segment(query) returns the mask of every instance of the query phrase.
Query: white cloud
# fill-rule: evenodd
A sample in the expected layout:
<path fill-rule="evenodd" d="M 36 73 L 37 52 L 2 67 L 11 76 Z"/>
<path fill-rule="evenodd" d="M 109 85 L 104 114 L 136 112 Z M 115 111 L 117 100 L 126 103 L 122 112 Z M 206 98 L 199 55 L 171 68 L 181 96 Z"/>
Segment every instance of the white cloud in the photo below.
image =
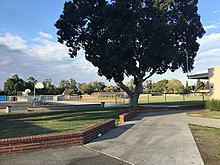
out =
<path fill-rule="evenodd" d="M 52 39 L 54 37 L 52 35 L 41 31 L 39 33 L 41 37 L 47 38 L 48 39 Z"/>
<path fill-rule="evenodd" d="M 212 68 L 215 67 L 220 66 L 220 33 L 212 33 L 212 34 L 204 36 L 203 38 L 198 41 L 200 44 L 200 48 L 197 57 L 195 58 L 195 62 L 194 66 L 195 66 L 194 72 L 199 73 L 207 72 L 208 68 Z"/>
<path fill-rule="evenodd" d="M 15 50 L 26 49 L 27 47 L 27 42 L 20 37 L 19 36 L 15 36 L 9 33 L 5 33 L 4 35 L 0 36 L 0 44 L 5 45 L 9 48 L 13 50 Z"/>
<path fill-rule="evenodd" d="M 211 24 L 213 25 L 208 25 L 204 26 L 204 28 L 205 30 L 216 29 L 218 28 L 218 25 L 216 24 Z"/>
<path fill-rule="evenodd" d="M 201 56 L 206 57 L 206 56 L 209 57 L 213 56 L 218 57 L 220 57 L 220 48 L 216 48 L 214 49 L 208 50 L 200 53 Z"/>
<path fill-rule="evenodd" d="M 78 82 L 101 81 L 105 81 L 106 79 L 97 75 L 97 69 L 90 63 L 85 59 L 84 55 L 84 51 L 78 52 L 78 56 L 76 58 L 72 59 L 69 57 L 67 49 L 65 46 L 59 43 L 53 42 L 41 36 L 40 37 L 33 39 L 37 42 L 33 44 L 29 44 L 19 36 L 15 36 L 9 33 L 6 33 L 0 37 L 0 89 L 2 89 L 3 85 L 7 78 L 8 78 L 17 73 L 22 79 L 27 80 L 27 78 L 31 76 L 35 77 L 38 81 L 42 81 L 47 78 L 51 78 L 54 84 L 58 85 L 61 79 L 65 79 L 66 80 L 72 78 L 76 79 Z"/>
<path fill-rule="evenodd" d="M 213 12 L 215 14 L 220 13 L 220 10 L 217 10 Z"/>
<path fill-rule="evenodd" d="M 199 54 L 206 51 L 218 48 L 220 48 L 220 33 L 213 33 L 209 35 L 206 35 L 201 39 L 198 40 L 198 42 L 200 45 Z"/>
<path fill-rule="evenodd" d="M 34 44 L 36 45 L 31 45 L 30 44 L 29 49 L 25 49 L 24 52 L 25 52 L 31 56 L 33 56 L 44 61 L 57 60 L 62 60 L 66 58 L 68 58 L 68 53 L 67 48 L 63 45 L 59 43 L 55 43 L 51 42 L 47 41 L 49 42 L 43 42 L 45 43 L 40 45 Z"/>
<path fill-rule="evenodd" d="M 7 33 L 2 36 L 0 36 L 0 44 L 7 46 L 9 49 L 14 50 L 18 50 L 25 53 L 27 55 L 32 56 L 30 57 L 35 57 L 44 61 L 53 60 L 61 60 L 67 58 L 68 58 L 68 52 L 67 48 L 63 45 L 57 42 L 53 42 L 47 39 L 48 37 L 49 39 L 51 35 L 50 35 L 46 33 L 40 32 L 41 36 L 37 37 L 39 38 L 32 39 L 38 43 L 34 44 L 28 44 L 27 41 L 23 40 L 21 37 L 13 35 L 9 33 Z M 46 35 L 46 39 L 45 37 Z"/>

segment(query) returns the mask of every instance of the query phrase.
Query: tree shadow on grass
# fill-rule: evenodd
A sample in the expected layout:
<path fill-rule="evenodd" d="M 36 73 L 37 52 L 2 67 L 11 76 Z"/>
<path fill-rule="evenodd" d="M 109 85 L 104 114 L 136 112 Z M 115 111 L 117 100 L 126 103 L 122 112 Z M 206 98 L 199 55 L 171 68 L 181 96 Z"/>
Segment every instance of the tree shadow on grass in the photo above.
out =
<path fill-rule="evenodd" d="M 62 132 L 67 132 L 81 130 L 88 126 L 96 123 L 99 121 L 111 118 L 118 118 L 118 115 L 123 111 L 112 110 L 108 110 L 105 109 L 101 110 L 78 110 L 70 111 L 72 110 L 64 111 L 57 111 L 40 113 L 18 114 L 10 114 L 0 115 L 0 139 L 5 138 L 17 137 L 42 134 Z M 42 124 L 44 127 L 38 126 Z M 49 125 L 49 124 L 51 124 L 51 130 Z"/>
<path fill-rule="evenodd" d="M 13 120 L 9 119 L 11 120 L 0 120 L 0 139 L 9 138 L 19 137 L 26 136 L 37 135 L 42 134 L 55 133 L 58 131 L 54 130 L 49 130 L 51 129 L 41 127 L 36 125 L 29 122 L 24 121 L 20 120 Z"/>

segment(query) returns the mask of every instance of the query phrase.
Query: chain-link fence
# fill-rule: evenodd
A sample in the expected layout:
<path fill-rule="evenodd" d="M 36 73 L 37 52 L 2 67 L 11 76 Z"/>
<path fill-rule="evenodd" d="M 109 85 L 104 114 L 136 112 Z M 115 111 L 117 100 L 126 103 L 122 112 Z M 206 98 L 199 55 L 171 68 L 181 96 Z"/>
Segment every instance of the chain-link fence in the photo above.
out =
<path fill-rule="evenodd" d="M 117 104 L 129 104 L 129 98 L 127 94 L 123 93 L 101 93 L 103 94 L 87 95 L 77 95 L 69 96 L 71 95 L 60 96 L 62 95 L 56 96 L 51 95 L 31 96 L 26 97 L 16 96 L 2 96 L 1 99 L 3 101 L 22 101 L 26 99 L 27 102 L 39 102 L 60 101 L 64 101 L 91 102 L 98 103 L 103 102 Z M 199 92 L 195 92 L 193 93 L 189 93 L 173 94 L 169 93 L 159 94 L 141 94 L 139 98 L 139 102 L 140 104 L 144 104 L 149 103 L 149 104 L 158 103 L 169 103 L 178 102 L 182 103 L 193 102 L 204 102 L 210 98 L 209 93 Z"/>
<path fill-rule="evenodd" d="M 191 102 L 206 102 L 204 101 L 209 100 L 210 96 L 209 93 L 200 92 L 197 92 L 193 93 L 189 93 L 173 94 L 169 93 L 161 94 L 141 94 L 139 98 L 139 103 L 145 104 L 146 103 L 167 103 L 180 102 L 184 103 Z M 128 104 L 129 102 L 129 98 L 125 93 L 124 95 L 117 96 L 119 95 L 105 96 L 86 95 L 84 95 L 82 96 L 80 100 L 80 101 L 85 102 L 102 102 L 120 104 Z"/>

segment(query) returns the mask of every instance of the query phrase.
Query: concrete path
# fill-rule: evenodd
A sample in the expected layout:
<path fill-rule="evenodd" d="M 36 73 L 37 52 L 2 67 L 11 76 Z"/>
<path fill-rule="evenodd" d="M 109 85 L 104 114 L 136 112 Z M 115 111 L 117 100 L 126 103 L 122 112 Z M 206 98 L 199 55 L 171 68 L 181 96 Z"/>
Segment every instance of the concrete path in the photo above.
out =
<path fill-rule="evenodd" d="M 187 117 L 185 113 L 181 113 L 178 111 L 172 111 L 168 112 L 159 112 L 140 114 L 131 121 L 127 122 L 97 139 L 87 145 L 87 146 L 99 151 L 109 154 L 130 162 L 136 165 L 141 165 L 145 164 L 150 165 L 180 165 L 184 164 L 203 165 L 203 162 L 192 135 L 189 129 L 187 121 Z"/>
<path fill-rule="evenodd" d="M 51 149 L 46 149 L 37 151 L 21 153 L 12 154 L 10 155 L 0 156 L 0 164 L 3 165 L 129 165 L 129 164 L 121 160 L 116 159 L 101 153 L 99 153 L 89 149 L 82 146 L 74 146 L 72 147 L 61 148 Z"/>
<path fill-rule="evenodd" d="M 198 117 L 194 117 L 188 116 L 187 118 L 187 122 L 193 124 L 201 125 L 206 126 L 220 128 L 220 119 L 214 119 L 206 118 Z"/>

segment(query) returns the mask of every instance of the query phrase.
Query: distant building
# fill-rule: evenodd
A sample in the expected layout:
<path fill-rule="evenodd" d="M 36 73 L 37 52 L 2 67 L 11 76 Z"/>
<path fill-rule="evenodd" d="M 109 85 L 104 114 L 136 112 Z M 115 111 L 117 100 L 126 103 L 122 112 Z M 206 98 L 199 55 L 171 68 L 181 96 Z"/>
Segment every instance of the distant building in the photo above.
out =
<path fill-rule="evenodd" d="M 210 98 L 213 99 L 220 100 L 220 67 L 216 67 L 214 68 L 210 68 L 208 69 L 208 73 L 197 74 L 193 75 L 189 75 L 188 78 L 191 79 L 204 79 L 209 80 L 209 86 Z"/>

